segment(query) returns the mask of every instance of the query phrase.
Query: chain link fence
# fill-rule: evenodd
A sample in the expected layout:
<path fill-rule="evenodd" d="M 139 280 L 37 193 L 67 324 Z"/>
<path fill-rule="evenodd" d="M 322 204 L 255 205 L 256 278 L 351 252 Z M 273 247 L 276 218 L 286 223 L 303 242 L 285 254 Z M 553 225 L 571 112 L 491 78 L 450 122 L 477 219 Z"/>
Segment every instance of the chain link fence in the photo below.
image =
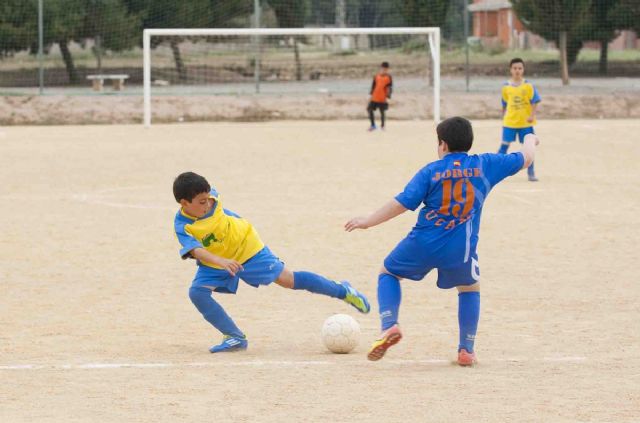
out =
<path fill-rule="evenodd" d="M 127 74 L 126 85 L 138 86 L 141 82 L 141 32 L 143 28 L 262 27 L 364 27 L 440 26 L 443 33 L 443 75 L 455 78 L 470 75 L 469 88 L 474 90 L 474 79 L 486 77 L 504 77 L 506 72 L 505 64 L 512 56 L 521 56 L 538 77 L 558 78 L 562 76 L 560 45 L 564 36 L 568 72 L 572 76 L 637 76 L 640 72 L 640 42 L 637 35 L 640 5 L 637 0 L 593 0 L 571 1 L 533 0 L 479 0 L 469 3 L 457 0 L 421 0 L 405 1 L 383 0 L 190 0 L 180 2 L 160 0 L 4 0 L 0 6 L 0 89 L 4 95 L 43 91 L 70 94 L 90 94 L 92 83 L 86 78 L 98 74 Z M 172 66 L 177 76 L 184 79 L 193 58 L 189 51 L 194 49 L 192 40 L 157 39 L 154 46 L 166 56 L 166 68 Z M 365 47 L 359 46 L 359 51 L 389 48 L 391 41 L 383 36 L 370 36 Z M 198 52 L 206 49 L 207 39 L 195 48 Z M 413 46 L 397 45 L 407 53 Z M 39 5 L 42 24 L 39 28 Z M 482 89 L 481 80 L 475 89 Z"/>

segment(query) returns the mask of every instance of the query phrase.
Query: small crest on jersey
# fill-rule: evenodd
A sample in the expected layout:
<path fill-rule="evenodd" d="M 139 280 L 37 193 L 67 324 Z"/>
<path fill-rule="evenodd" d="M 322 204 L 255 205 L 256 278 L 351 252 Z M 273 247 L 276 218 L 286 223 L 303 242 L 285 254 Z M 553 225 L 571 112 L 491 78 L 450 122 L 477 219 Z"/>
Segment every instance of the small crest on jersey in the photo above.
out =
<path fill-rule="evenodd" d="M 461 166 L 461 165 L 460 161 L 455 161 L 453 162 L 454 166 Z"/>

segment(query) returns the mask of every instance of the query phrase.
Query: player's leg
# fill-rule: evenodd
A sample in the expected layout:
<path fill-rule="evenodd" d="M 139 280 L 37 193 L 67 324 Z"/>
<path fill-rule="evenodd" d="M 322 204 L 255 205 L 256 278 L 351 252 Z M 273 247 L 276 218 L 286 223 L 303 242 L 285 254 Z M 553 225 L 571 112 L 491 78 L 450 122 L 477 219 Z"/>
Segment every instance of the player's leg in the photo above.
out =
<path fill-rule="evenodd" d="M 479 268 L 476 254 L 471 254 L 468 260 L 459 266 L 453 268 L 443 269 L 438 269 L 438 277 L 437 284 L 439 288 L 446 289 L 456 287 L 458 291 L 458 316 L 459 330 L 458 363 L 463 366 L 469 366 L 475 364 L 476 360 L 474 346 L 479 319 L 480 309 L 480 299 Z"/>
<path fill-rule="evenodd" d="M 385 113 L 386 115 L 387 104 L 384 104 L 380 106 L 381 122 L 381 129 L 384 130 L 385 128 Z"/>
<path fill-rule="evenodd" d="M 502 134 L 502 141 L 500 147 L 498 151 L 499 154 L 506 154 L 511 142 L 515 141 L 516 137 L 516 130 L 513 128 L 503 127 Z"/>
<path fill-rule="evenodd" d="M 302 271 L 293 272 L 285 267 L 284 263 L 265 246 L 259 253 L 243 264 L 244 269 L 239 273 L 240 279 L 253 286 L 267 285 L 273 282 L 283 287 L 298 290 L 303 290 L 343 300 L 353 306 L 361 312 L 368 313 L 370 307 L 367 299 L 346 281 L 338 282 L 312 272 Z"/>
<path fill-rule="evenodd" d="M 533 127 L 530 127 L 526 128 L 522 128 L 518 133 L 519 142 L 523 144 L 525 135 L 530 134 L 535 134 L 534 129 Z M 539 179 L 536 177 L 535 172 L 535 167 L 534 169 L 535 162 L 533 162 L 527 169 L 528 180 L 532 182 L 537 182 Z"/>
<path fill-rule="evenodd" d="M 383 332 L 393 326 L 398 324 L 399 311 L 402 297 L 401 293 L 400 278 L 389 273 L 386 269 L 382 268 L 378 277 L 378 285 L 377 289 L 378 297 L 379 312 L 381 323 L 381 329 Z"/>
<path fill-rule="evenodd" d="M 247 348 L 248 342 L 243 332 L 237 327 L 235 323 L 219 303 L 214 300 L 212 296 L 212 287 L 196 286 L 192 286 L 189 291 L 189 297 L 194 305 L 202 315 L 204 319 L 221 332 L 224 337 L 223 342 L 210 348 L 210 353 L 242 350 Z"/>
<path fill-rule="evenodd" d="M 189 292 L 190 299 L 194 305 L 201 314 L 203 318 L 223 334 L 223 342 L 210 348 L 210 352 L 221 352 L 241 350 L 246 349 L 248 345 L 247 339 L 244 334 L 236 325 L 220 304 L 213 299 L 212 292 L 233 293 L 237 291 L 238 282 L 239 278 L 231 276 L 228 272 L 220 269 L 215 269 L 205 266 L 199 266 Z"/>
<path fill-rule="evenodd" d="M 370 124 L 369 131 L 372 131 L 376 129 L 374 112 L 375 108 L 375 104 L 373 102 L 369 102 L 367 109 L 370 121 Z"/>
<path fill-rule="evenodd" d="M 458 286 L 458 312 L 459 334 L 458 361 L 460 365 L 473 365 L 475 362 L 474 344 L 479 320 L 480 310 L 480 286 L 478 282 L 470 286 Z"/>
<path fill-rule="evenodd" d="M 423 279 L 431 269 L 429 246 L 416 237 L 407 237 L 400 242 L 385 259 L 384 263 L 378 278 L 378 300 L 382 331 L 381 335 L 372 345 L 368 353 L 368 359 L 372 361 L 380 360 L 391 346 L 395 345 L 403 338 L 398 323 L 399 312 L 401 301 L 401 294 L 400 279 L 405 278 L 418 281 Z"/>
<path fill-rule="evenodd" d="M 399 311 L 401 300 L 401 289 L 400 282 L 401 278 L 391 274 L 383 267 L 380 271 L 378 278 L 378 301 L 382 332 L 380 337 L 372 345 L 368 353 L 368 359 L 372 361 L 376 361 L 381 359 L 389 348 L 399 342 L 402 338 L 402 334 L 399 328 L 398 321 Z"/>
<path fill-rule="evenodd" d="M 275 282 L 279 285 L 286 288 L 297 290 L 302 290 L 335 298 L 342 299 L 362 313 L 368 313 L 370 310 L 370 306 L 366 296 L 359 292 L 346 281 L 338 282 L 312 272 L 304 271 L 297 271 L 293 272 L 285 267 Z"/>

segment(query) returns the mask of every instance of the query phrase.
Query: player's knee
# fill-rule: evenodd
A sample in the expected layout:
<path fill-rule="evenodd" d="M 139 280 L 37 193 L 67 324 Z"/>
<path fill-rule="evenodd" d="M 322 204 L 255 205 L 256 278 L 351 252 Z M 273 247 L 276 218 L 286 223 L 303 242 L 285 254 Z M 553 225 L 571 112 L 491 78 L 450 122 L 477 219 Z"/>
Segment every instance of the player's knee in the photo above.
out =
<path fill-rule="evenodd" d="M 477 282 L 471 285 L 460 285 L 456 287 L 459 293 L 468 292 L 479 292 L 480 290 L 480 284 L 478 280 Z"/>
<path fill-rule="evenodd" d="M 282 272 L 279 276 L 277 280 L 274 282 L 280 286 L 285 287 L 283 288 L 294 289 L 295 279 L 294 273 L 290 270 L 286 268 L 284 268 Z"/>
<path fill-rule="evenodd" d="M 402 280 L 402 278 L 397 276 L 390 272 L 383 266 L 382 266 L 379 271 L 379 278 L 383 275 L 389 275 L 399 280 Z"/>
<path fill-rule="evenodd" d="M 211 290 L 206 288 L 200 287 L 195 287 L 191 286 L 189 290 L 189 297 L 193 304 L 199 309 L 201 308 L 211 296 Z"/>

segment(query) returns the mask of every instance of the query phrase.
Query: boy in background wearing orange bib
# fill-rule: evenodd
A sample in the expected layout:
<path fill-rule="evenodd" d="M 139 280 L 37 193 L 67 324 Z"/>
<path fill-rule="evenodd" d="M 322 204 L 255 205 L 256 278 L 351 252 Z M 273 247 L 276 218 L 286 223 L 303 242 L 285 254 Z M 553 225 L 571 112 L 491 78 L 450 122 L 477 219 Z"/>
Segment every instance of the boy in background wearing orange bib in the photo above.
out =
<path fill-rule="evenodd" d="M 388 108 L 388 101 L 391 97 L 393 85 L 392 78 L 389 72 L 389 63 L 384 61 L 381 65 L 380 71 L 374 76 L 370 92 L 370 100 L 367 109 L 369 115 L 370 123 L 369 131 L 373 131 L 377 129 L 375 122 L 374 113 L 376 109 L 380 109 L 381 119 L 381 129 L 385 130 L 385 113 Z"/>

